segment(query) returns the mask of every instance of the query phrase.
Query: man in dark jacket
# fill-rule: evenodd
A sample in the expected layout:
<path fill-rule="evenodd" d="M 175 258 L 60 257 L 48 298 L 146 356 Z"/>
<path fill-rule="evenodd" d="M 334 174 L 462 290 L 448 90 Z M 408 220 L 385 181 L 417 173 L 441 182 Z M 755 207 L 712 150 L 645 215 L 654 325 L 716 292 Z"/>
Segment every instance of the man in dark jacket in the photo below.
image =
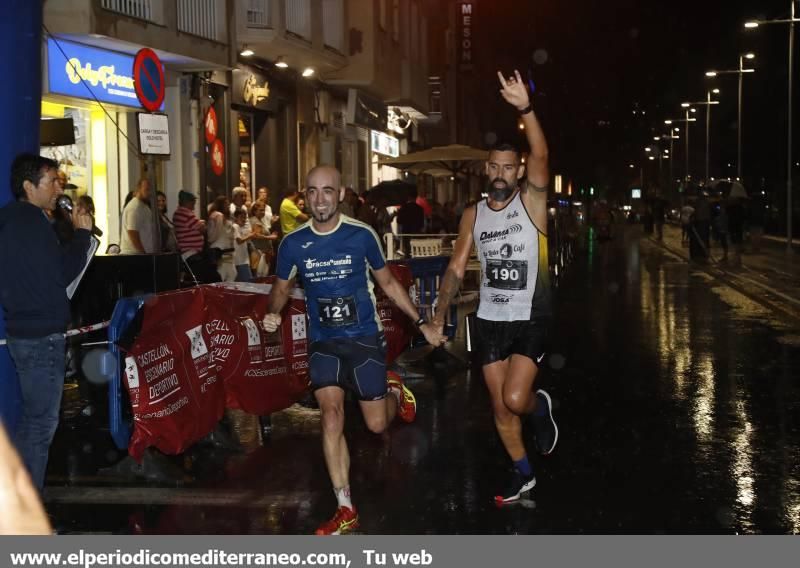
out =
<path fill-rule="evenodd" d="M 76 232 L 68 244 L 61 245 L 45 211 L 52 211 L 63 190 L 58 176 L 57 163 L 41 156 L 21 154 L 12 162 L 11 187 L 16 200 L 0 209 L 0 296 L 6 319 L 8 347 L 16 368 L 22 392 L 23 406 L 15 443 L 35 485 L 41 490 L 44 483 L 49 447 L 57 427 L 65 373 L 65 333 L 70 317 L 66 288 L 78 275 L 86 262 L 90 244 L 92 217 L 78 207 L 73 210 L 72 221 Z"/>

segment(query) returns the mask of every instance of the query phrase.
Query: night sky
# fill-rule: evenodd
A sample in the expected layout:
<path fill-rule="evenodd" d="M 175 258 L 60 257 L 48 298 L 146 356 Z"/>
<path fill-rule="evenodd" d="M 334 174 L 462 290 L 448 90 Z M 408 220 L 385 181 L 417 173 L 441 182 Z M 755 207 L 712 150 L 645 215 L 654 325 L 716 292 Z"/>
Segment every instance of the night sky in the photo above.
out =
<path fill-rule="evenodd" d="M 789 0 L 675 0 L 659 2 L 626 0 L 553 2 L 547 1 L 478 0 L 475 28 L 477 57 L 473 78 L 479 83 L 478 108 L 483 109 L 482 132 L 494 131 L 503 139 L 515 137 L 516 117 L 499 96 L 493 70 L 499 68 L 510 73 L 515 67 L 534 80 L 536 87 L 535 103 L 550 141 L 553 171 L 571 176 L 580 185 L 603 187 L 610 198 L 636 183 L 628 163 L 641 163 L 654 135 L 666 133 L 663 119 L 683 117 L 680 102 L 705 100 L 707 88 L 720 88 L 721 103 L 712 110 L 711 143 L 711 176 L 735 175 L 736 141 L 737 75 L 725 75 L 709 80 L 704 75 L 708 69 L 737 69 L 739 53 L 756 52 L 756 73 L 744 76 L 743 129 L 743 162 L 745 183 L 782 193 L 785 181 L 788 25 L 771 25 L 744 31 L 745 20 L 786 18 L 789 14 Z M 690 171 L 695 179 L 703 177 L 705 153 L 705 107 L 699 107 L 690 134 Z M 684 170 L 683 139 L 675 142 L 675 177 L 681 177 Z M 657 162 L 646 162 L 647 176 L 657 176 Z M 800 28 L 796 31 L 795 64 L 800 38 Z M 799 91 L 800 78 L 795 68 L 795 93 Z M 796 103 L 795 125 L 800 108 Z"/>

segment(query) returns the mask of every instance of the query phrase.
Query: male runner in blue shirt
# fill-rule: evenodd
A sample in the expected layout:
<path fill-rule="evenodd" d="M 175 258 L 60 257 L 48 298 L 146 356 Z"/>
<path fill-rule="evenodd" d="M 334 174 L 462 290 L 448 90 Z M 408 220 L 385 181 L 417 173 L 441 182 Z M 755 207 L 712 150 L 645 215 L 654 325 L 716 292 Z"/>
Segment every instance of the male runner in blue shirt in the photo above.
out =
<path fill-rule="evenodd" d="M 339 204 L 345 193 L 338 169 L 323 164 L 312 169 L 307 176 L 306 197 L 312 219 L 285 237 L 278 250 L 276 280 L 272 290 L 268 312 L 263 321 L 266 330 L 273 333 L 281 323 L 280 313 L 287 302 L 294 278 L 299 274 L 304 285 L 310 329 L 309 372 L 321 413 L 324 456 L 339 506 L 332 519 L 322 524 L 315 533 L 324 535 L 348 533 L 358 526 L 358 516 L 350 496 L 349 473 L 350 458 L 344 434 L 344 388 L 350 389 L 358 398 L 367 427 L 375 433 L 382 433 L 397 413 L 407 423 L 415 418 L 416 402 L 412 393 L 398 380 L 390 379 L 387 385 L 385 358 L 385 343 L 369 271 L 390 299 L 416 324 L 427 339 L 438 338 L 436 330 L 422 318 L 418 319 L 418 313 L 406 290 L 392 275 L 386 263 L 378 235 L 368 225 L 339 213 Z"/>

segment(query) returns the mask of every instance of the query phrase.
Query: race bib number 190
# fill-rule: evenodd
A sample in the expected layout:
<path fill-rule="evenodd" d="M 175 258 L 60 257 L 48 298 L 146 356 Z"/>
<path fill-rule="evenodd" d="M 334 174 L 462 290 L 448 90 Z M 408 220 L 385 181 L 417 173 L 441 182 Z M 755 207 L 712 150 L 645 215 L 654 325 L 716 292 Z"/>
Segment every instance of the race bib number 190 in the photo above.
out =
<path fill-rule="evenodd" d="M 330 298 L 318 298 L 319 318 L 320 324 L 324 327 L 332 328 L 345 326 L 355 324 L 357 320 L 356 306 L 353 296 Z"/>
<path fill-rule="evenodd" d="M 527 281 L 527 261 L 521 260 L 503 260 L 487 259 L 486 264 L 487 287 L 504 290 L 519 290 L 526 289 Z"/>

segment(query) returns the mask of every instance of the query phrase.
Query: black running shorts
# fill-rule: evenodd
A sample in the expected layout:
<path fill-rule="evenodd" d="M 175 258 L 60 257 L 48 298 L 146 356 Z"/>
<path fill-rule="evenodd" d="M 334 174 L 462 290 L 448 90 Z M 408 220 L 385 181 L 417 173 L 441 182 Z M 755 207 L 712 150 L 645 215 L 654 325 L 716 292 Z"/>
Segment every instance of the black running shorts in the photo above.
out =
<path fill-rule="evenodd" d="M 350 338 L 343 337 L 311 343 L 309 357 L 309 372 L 313 390 L 334 386 L 353 391 L 359 400 L 368 401 L 379 400 L 385 397 L 387 392 L 386 361 L 386 342 L 383 332 L 373 335 Z"/>
<path fill-rule="evenodd" d="M 505 360 L 513 354 L 529 357 L 539 367 L 546 353 L 546 344 L 550 322 L 550 318 L 540 318 L 532 320 L 506 322 L 502 321 L 493 321 L 476 318 L 475 323 L 480 361 L 483 366 L 499 361 Z"/>

